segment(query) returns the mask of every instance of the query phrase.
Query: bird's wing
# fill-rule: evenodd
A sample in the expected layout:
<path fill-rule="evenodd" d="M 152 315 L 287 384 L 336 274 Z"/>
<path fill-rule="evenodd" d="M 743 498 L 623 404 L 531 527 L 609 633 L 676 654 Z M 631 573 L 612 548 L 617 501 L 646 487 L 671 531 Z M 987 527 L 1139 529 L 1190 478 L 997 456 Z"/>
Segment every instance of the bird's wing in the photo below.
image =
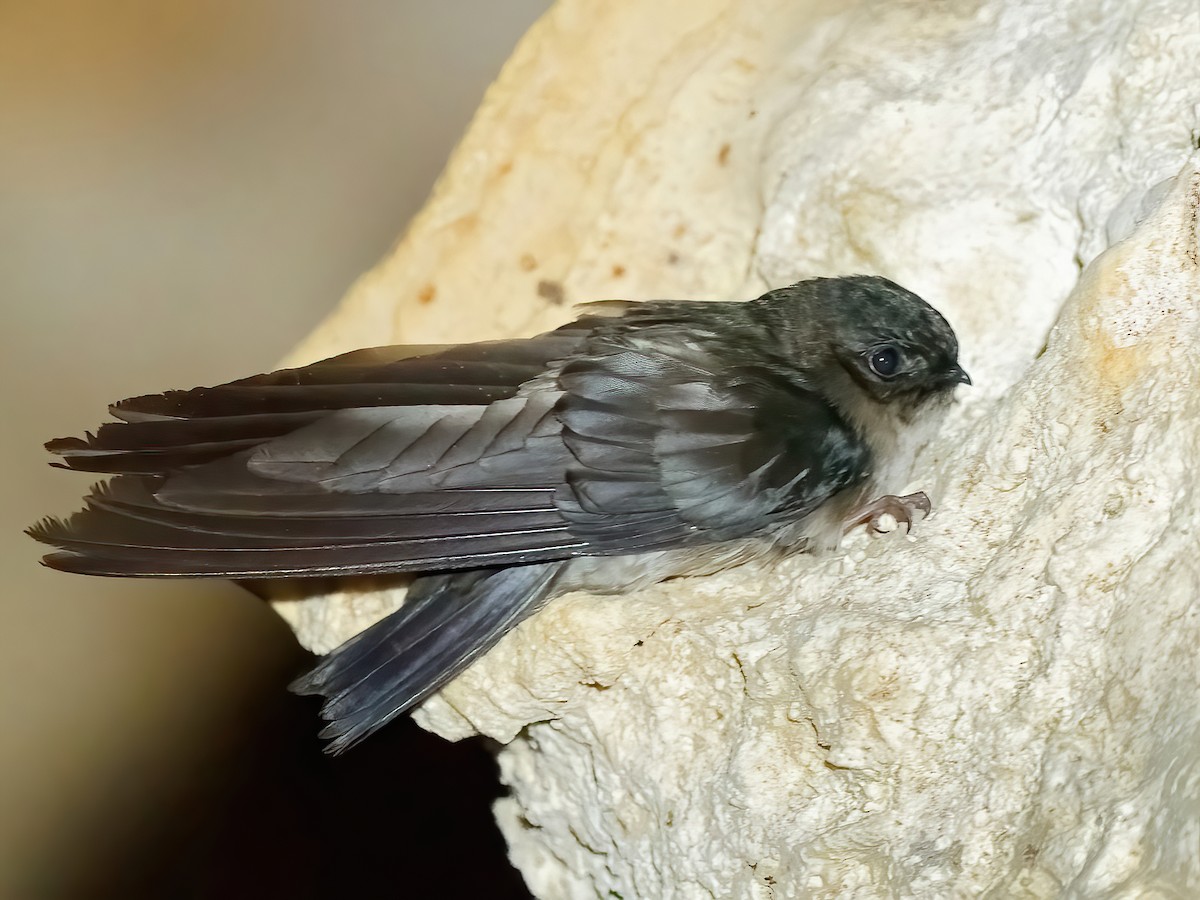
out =
<path fill-rule="evenodd" d="M 32 534 L 63 551 L 46 559 L 54 567 L 93 574 L 257 577 L 435 571 L 547 562 L 585 554 L 622 554 L 735 538 L 766 529 L 784 516 L 799 518 L 866 471 L 865 449 L 814 391 L 754 361 L 723 351 L 719 341 L 696 340 L 677 322 L 655 322 L 641 327 L 557 332 L 527 341 L 457 348 L 435 356 L 365 363 L 361 354 L 196 392 L 139 399 L 117 407 L 135 420 L 108 426 L 89 441 L 54 445 L 70 465 L 124 473 L 89 496 L 87 509 L 65 522 L 45 521 Z M 571 356 L 556 376 L 541 374 L 561 355 Z M 274 418 L 316 413 L 305 425 Z M 263 417 L 282 433 L 262 437 Z M 209 427 L 228 428 L 217 441 Z"/>
<path fill-rule="evenodd" d="M 462 345 L 457 347 L 397 346 L 357 350 L 299 368 L 285 369 L 212 387 L 135 397 L 115 404 L 109 410 L 120 421 L 105 424 L 84 438 L 62 438 L 49 442 L 46 448 L 60 457 L 64 468 L 111 474 L 166 474 L 183 467 L 212 461 L 294 431 L 339 410 L 381 407 L 479 405 L 514 396 L 521 385 L 543 372 L 554 361 L 571 355 L 586 336 L 592 320 L 584 320 L 535 338 Z"/>
<path fill-rule="evenodd" d="M 52 567 L 92 574 L 251 577 L 354 574 L 522 563 L 571 555 L 583 542 L 570 536 L 551 499 L 567 456 L 553 423 L 554 390 L 518 391 L 578 348 L 592 327 L 585 321 L 533 339 L 462 346 L 422 356 L 411 348 L 379 348 L 216 387 L 137 398 L 115 405 L 116 421 L 84 439 L 61 439 L 47 445 L 71 468 L 115 473 L 119 476 L 93 490 L 85 509 L 66 521 L 47 520 L 30 529 L 34 538 L 61 548 L 45 560 Z M 491 473 L 452 487 L 436 481 L 436 474 L 459 468 L 464 461 Z"/>

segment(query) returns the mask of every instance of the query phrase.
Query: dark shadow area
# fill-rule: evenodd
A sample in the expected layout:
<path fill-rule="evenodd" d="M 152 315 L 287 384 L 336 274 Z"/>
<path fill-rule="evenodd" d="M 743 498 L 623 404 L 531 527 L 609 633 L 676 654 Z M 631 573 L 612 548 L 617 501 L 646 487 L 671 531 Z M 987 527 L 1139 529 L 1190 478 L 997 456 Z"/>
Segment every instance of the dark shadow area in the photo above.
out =
<path fill-rule="evenodd" d="M 91 898 L 386 898 L 415 896 L 509 900 L 531 897 L 518 873 L 508 864 L 505 847 L 489 807 L 501 793 L 494 758 L 480 739 L 451 744 L 422 730 L 405 716 L 342 757 L 326 757 L 316 736 L 320 726 L 317 698 L 299 698 L 286 692 L 287 681 L 310 665 L 313 658 L 296 647 L 294 668 L 270 684 L 257 686 L 205 751 L 183 790 L 138 823 L 92 820 L 75 823 L 80 831 L 113 827 L 129 830 L 102 859 L 44 860 L 30 886 L 36 897 Z M 120 796 L 108 797 L 103 816 L 121 815 Z M 73 846 L 88 847 L 86 833 Z"/>

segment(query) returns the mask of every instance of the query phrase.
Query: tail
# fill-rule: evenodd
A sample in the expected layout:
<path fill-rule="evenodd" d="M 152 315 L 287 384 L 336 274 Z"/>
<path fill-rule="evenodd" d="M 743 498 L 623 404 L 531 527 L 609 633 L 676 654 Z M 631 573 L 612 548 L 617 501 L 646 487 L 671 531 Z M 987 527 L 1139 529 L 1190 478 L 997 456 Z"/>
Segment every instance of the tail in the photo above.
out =
<path fill-rule="evenodd" d="M 321 716 L 329 722 L 319 736 L 330 739 L 325 752 L 338 755 L 442 688 L 548 599 L 565 561 L 427 576 L 414 581 L 403 606 L 332 652 L 306 675 L 290 685 L 295 694 L 318 694 L 326 697 Z"/>

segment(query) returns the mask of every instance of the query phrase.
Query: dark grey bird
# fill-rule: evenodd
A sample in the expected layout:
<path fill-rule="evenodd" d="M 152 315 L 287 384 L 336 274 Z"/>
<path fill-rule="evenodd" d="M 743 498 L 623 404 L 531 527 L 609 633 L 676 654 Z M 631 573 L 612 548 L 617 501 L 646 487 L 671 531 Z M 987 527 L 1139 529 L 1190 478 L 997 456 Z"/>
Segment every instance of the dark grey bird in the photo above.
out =
<path fill-rule="evenodd" d="M 90 435 L 47 443 L 63 467 L 117 476 L 93 489 L 83 510 L 64 521 L 47 518 L 30 535 L 59 549 L 44 559 L 52 568 L 95 575 L 260 578 L 416 573 L 403 607 L 331 653 L 292 689 L 322 695 L 331 753 L 346 749 L 441 688 L 547 600 L 574 588 L 616 593 L 680 575 L 712 572 L 764 554 L 836 544 L 846 529 L 891 515 L 911 526 L 913 511 L 930 509 L 925 495 L 869 497 L 905 475 L 913 453 L 931 433 L 920 425 L 970 379 L 959 365 L 956 337 L 944 318 L 916 295 L 880 277 L 807 280 L 746 302 L 617 302 L 592 305 L 570 325 L 532 338 L 456 346 L 374 348 L 217 386 L 132 398 L 110 408 L 115 419 Z"/>

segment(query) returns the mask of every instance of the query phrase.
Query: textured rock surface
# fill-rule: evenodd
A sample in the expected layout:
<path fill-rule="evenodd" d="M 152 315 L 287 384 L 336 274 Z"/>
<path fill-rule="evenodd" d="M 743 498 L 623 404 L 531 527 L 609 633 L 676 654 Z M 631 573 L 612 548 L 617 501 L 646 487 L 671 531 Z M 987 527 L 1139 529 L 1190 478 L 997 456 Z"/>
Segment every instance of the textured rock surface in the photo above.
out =
<path fill-rule="evenodd" d="M 387 341 L 438 342 L 534 332 L 568 319 L 570 302 L 614 296 L 742 297 L 810 275 L 878 271 L 922 293 L 956 325 L 976 385 L 948 424 L 941 454 L 920 461 L 913 482 L 933 492 L 938 511 L 909 537 L 854 535 L 838 553 L 679 581 L 624 598 L 566 597 L 536 616 L 416 715 L 423 725 L 452 738 L 480 731 L 507 743 L 499 759 L 513 795 L 497 807 L 514 858 L 539 897 L 1200 896 L 1200 511 L 1200 270 L 1198 266 L 1200 9 L 1192 0 L 929 3 L 665 2 L 623 5 L 565 0 L 529 34 L 490 95 L 424 212 L 391 256 L 361 282 L 297 359 Z M 307 644 L 325 650 L 391 608 L 397 597 L 351 591 L 282 607 Z"/>

